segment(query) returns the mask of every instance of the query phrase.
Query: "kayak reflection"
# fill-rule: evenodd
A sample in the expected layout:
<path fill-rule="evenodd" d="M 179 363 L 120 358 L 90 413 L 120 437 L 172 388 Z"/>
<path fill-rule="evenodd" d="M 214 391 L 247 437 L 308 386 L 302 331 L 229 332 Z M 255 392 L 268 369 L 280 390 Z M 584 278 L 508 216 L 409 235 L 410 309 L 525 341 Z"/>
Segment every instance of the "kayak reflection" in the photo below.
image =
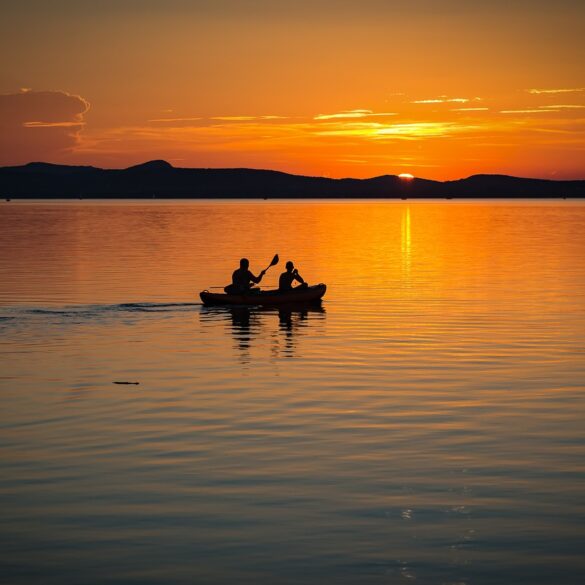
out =
<path fill-rule="evenodd" d="M 265 357 L 267 348 L 271 357 L 294 357 L 298 339 L 308 334 L 311 326 L 325 319 L 325 310 L 321 304 L 301 304 L 275 308 L 247 307 L 201 307 L 201 319 L 208 325 L 219 322 L 224 323 L 226 329 L 233 338 L 234 342 L 234 348 L 238 350 L 240 359 L 246 364 L 253 359 Z"/>

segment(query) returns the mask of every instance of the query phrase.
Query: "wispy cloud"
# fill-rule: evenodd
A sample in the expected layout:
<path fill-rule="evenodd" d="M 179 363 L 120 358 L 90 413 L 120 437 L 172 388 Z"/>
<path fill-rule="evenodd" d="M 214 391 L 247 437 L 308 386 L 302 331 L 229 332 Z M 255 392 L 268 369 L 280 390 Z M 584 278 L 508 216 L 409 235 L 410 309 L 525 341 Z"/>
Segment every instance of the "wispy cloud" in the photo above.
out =
<path fill-rule="evenodd" d="M 455 133 L 473 129 L 475 127 L 461 125 L 453 123 L 433 122 L 421 122 L 394 124 L 382 124 L 381 123 L 350 123 L 335 125 L 331 128 L 326 130 L 317 130 L 313 133 L 323 136 L 350 136 L 373 139 L 395 138 L 402 139 L 418 139 L 444 136 Z"/>
<path fill-rule="evenodd" d="M 226 121 L 250 121 L 255 120 L 258 118 L 255 116 L 215 116 L 210 118 L 211 120 Z"/>
<path fill-rule="evenodd" d="M 525 90 L 531 94 L 557 94 L 562 93 L 581 92 L 585 91 L 585 88 L 562 88 L 560 89 L 531 89 Z"/>
<path fill-rule="evenodd" d="M 354 164 L 368 164 L 370 161 L 363 159 L 351 159 L 348 158 L 344 159 L 338 159 L 338 162 Z"/>
<path fill-rule="evenodd" d="M 312 119 L 317 120 L 344 119 L 358 118 L 362 118 L 380 116 L 393 116 L 398 114 L 395 112 L 373 112 L 372 110 L 362 109 L 357 109 L 355 110 L 343 111 L 338 113 L 332 114 L 319 114 Z"/>
<path fill-rule="evenodd" d="M 85 125 L 85 122 L 78 122 L 80 121 L 72 122 L 51 122 L 33 121 L 23 122 L 23 127 L 30 128 L 42 128 L 61 127 L 65 128 L 76 127 L 80 127 Z"/>
<path fill-rule="evenodd" d="M 561 110 L 549 109 L 518 109 L 516 110 L 502 110 L 498 113 L 507 114 L 523 114 L 542 113 L 546 113 L 557 112 Z"/>
<path fill-rule="evenodd" d="M 470 126 L 459 125 L 453 123 L 433 122 L 421 122 L 419 123 L 412 123 L 396 124 L 384 127 L 377 131 L 376 135 L 380 137 L 397 136 L 397 137 L 418 138 L 435 137 L 444 136 L 458 132 L 466 131 L 474 128 Z"/>
<path fill-rule="evenodd" d="M 169 125 L 192 126 L 202 126 L 211 125 L 215 123 L 232 122 L 244 123 L 247 122 L 284 120 L 289 118 L 283 116 L 271 115 L 253 116 L 216 116 L 207 118 L 205 117 L 169 117 L 148 119 L 148 123 Z"/>
<path fill-rule="evenodd" d="M 410 103 L 415 104 L 429 104 L 452 103 L 467 103 L 471 101 L 469 98 L 454 98 L 441 97 L 437 98 L 418 100 L 411 101 Z"/>
<path fill-rule="evenodd" d="M 263 120 L 277 120 L 288 119 L 285 116 L 271 115 L 251 116 L 253 115 L 235 115 L 231 116 L 215 116 L 208 119 L 218 121 L 224 121 L 245 122 Z"/>
<path fill-rule="evenodd" d="M 565 109 L 585 109 L 585 105 L 563 104 L 559 104 L 561 105 L 551 105 L 539 106 L 539 108 L 544 109 L 558 109 L 556 110 Z"/>
<path fill-rule="evenodd" d="M 469 108 L 459 108 L 451 109 L 451 111 L 458 112 L 463 112 L 482 111 L 487 111 L 490 109 L 486 107 L 471 107 Z"/>
<path fill-rule="evenodd" d="M 162 123 L 173 122 L 182 122 L 199 121 L 203 119 L 204 118 L 198 117 L 177 117 L 175 118 L 163 118 L 149 119 L 148 122 Z"/>

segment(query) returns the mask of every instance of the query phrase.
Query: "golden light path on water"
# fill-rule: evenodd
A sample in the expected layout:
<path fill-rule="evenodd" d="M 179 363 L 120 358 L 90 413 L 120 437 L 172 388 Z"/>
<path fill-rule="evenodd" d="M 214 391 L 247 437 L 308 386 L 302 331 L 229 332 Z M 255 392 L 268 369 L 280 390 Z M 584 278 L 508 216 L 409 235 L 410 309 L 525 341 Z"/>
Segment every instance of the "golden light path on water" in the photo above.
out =
<path fill-rule="evenodd" d="M 576 584 L 582 579 L 585 335 L 585 206 L 581 201 L 405 202 L 370 201 L 10 202 L 0 207 L 0 506 L 1 569 L 8 582 L 78 584 L 80 574 L 86 583 L 316 583 Z M 322 307 L 275 310 L 202 308 L 197 291 L 226 283 L 243 255 L 257 274 L 277 252 L 282 259 L 261 284 L 272 286 L 289 258 L 309 283 L 326 282 L 329 288 Z"/>
<path fill-rule="evenodd" d="M 404 273 L 404 277 L 407 282 L 410 277 L 411 257 L 411 236 L 410 213 L 410 208 L 408 206 L 403 212 L 401 231 L 402 237 L 402 256 Z"/>

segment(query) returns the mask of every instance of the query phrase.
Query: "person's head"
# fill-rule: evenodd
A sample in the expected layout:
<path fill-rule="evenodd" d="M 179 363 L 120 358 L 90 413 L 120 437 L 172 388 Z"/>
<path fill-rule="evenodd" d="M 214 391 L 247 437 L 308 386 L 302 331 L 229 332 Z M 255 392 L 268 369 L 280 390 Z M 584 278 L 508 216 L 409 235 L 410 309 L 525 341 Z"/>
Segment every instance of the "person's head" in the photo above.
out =
<path fill-rule="evenodd" d="M 249 267 L 249 260 L 246 258 L 242 258 L 240 261 L 240 268 L 244 269 L 248 269 Z"/>
<path fill-rule="evenodd" d="M 290 272 L 294 269 L 294 265 L 292 261 L 288 261 L 286 264 L 286 269 L 289 273 Z"/>

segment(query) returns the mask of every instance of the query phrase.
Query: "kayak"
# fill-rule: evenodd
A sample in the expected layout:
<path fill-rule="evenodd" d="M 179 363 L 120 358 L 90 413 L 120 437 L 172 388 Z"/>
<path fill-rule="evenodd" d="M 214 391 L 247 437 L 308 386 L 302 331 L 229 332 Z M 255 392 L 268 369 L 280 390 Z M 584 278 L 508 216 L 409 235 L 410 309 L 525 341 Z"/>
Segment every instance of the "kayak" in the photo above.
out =
<path fill-rule="evenodd" d="M 200 293 L 200 298 L 205 305 L 241 305 L 274 306 L 301 303 L 308 303 L 320 301 L 326 291 L 326 284 L 319 284 L 304 288 L 298 287 L 288 291 L 270 290 L 246 293 L 242 294 L 220 293 L 213 293 L 205 290 Z"/>

